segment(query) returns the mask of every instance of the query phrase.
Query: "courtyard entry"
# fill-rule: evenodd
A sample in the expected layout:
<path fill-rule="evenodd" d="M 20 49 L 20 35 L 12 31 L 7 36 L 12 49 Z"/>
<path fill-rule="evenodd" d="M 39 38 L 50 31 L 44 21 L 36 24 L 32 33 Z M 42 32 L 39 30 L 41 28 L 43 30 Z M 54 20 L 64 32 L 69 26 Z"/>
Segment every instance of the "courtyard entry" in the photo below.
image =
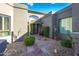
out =
<path fill-rule="evenodd" d="M 38 23 L 34 23 L 32 24 L 31 25 L 31 34 L 40 34 L 42 26 L 43 25 Z"/>

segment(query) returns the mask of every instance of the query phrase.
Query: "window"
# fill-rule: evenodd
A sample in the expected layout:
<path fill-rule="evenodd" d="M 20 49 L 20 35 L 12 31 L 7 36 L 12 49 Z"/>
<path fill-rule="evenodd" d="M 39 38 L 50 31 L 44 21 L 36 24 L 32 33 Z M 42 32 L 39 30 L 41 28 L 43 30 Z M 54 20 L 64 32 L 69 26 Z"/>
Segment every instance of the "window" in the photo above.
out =
<path fill-rule="evenodd" d="M 2 30 L 2 17 L 0 17 L 0 30 Z"/>
<path fill-rule="evenodd" d="M 61 19 L 60 24 L 60 33 L 69 34 L 72 32 L 72 17 L 67 18 Z"/>
<path fill-rule="evenodd" d="M 38 16 L 32 15 L 30 16 L 30 20 L 38 20 L 40 18 Z"/>
<path fill-rule="evenodd" d="M 10 35 L 10 17 L 6 16 L 0 16 L 0 36 L 6 36 Z"/>
<path fill-rule="evenodd" d="M 7 30 L 9 29 L 9 17 L 4 17 L 4 29 Z"/>

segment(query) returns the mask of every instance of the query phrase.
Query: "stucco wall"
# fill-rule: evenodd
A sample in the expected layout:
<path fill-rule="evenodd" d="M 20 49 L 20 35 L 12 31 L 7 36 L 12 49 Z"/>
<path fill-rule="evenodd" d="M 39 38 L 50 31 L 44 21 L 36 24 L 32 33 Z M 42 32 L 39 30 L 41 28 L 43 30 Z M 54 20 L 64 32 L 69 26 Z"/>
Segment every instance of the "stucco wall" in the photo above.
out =
<path fill-rule="evenodd" d="M 73 31 L 72 35 L 73 33 L 72 37 L 76 39 L 79 39 L 79 29 L 78 31 L 79 27 L 79 12 L 78 14 L 79 10 L 79 3 L 73 3 L 72 6 L 72 31 Z"/>
<path fill-rule="evenodd" d="M 46 15 L 45 15 L 43 19 L 42 17 L 41 21 L 43 22 L 43 25 L 45 25 L 49 26 L 49 30 L 50 28 L 49 32 L 50 30 L 49 35 L 51 38 L 52 36 L 52 14 L 50 13 Z"/>
<path fill-rule="evenodd" d="M 27 10 L 20 9 L 16 8 L 14 8 L 14 20 L 13 24 L 14 30 L 14 37 L 18 36 L 16 37 L 19 38 L 26 33 L 27 33 L 28 29 L 27 30 L 28 22 L 27 24 L 28 20 L 28 15 Z M 20 7 L 24 5 L 19 4 L 14 4 L 15 6 L 19 6 Z M 25 8 L 26 8 L 26 7 L 25 6 Z M 16 38 L 15 37 L 15 39 L 16 39 Z"/>
<path fill-rule="evenodd" d="M 6 15 L 11 17 L 11 33 L 13 31 L 14 32 L 14 36 L 13 35 L 14 39 L 13 38 L 14 42 L 16 39 L 20 37 L 26 33 L 27 33 L 27 27 L 28 17 L 27 10 L 22 9 L 22 8 L 26 8 L 24 5 L 16 3 L 7 3 L 9 4 L 5 3 L 0 3 L 0 14 L 2 15 Z M 12 39 L 11 35 L 8 35 L 10 36 L 0 37 L 0 39 L 5 39 L 10 43 L 11 43 L 11 39 Z M 16 8 L 17 7 L 22 7 L 20 8 Z M 13 7 L 14 5 L 15 7 L 15 8 Z M 17 35 L 17 38 L 14 37 L 16 37 Z"/>
<path fill-rule="evenodd" d="M 72 12 L 73 24 L 73 32 L 78 32 L 79 26 L 79 3 L 76 3 L 72 5 Z"/>
<path fill-rule="evenodd" d="M 52 38 L 54 38 L 54 33 L 58 32 L 57 31 L 57 21 L 56 17 L 57 19 L 56 14 L 53 14 L 52 17 Z"/>
<path fill-rule="evenodd" d="M 61 19 L 72 16 L 72 6 L 71 5 L 61 10 L 56 12 L 55 14 L 57 14 L 56 17 L 57 15 L 57 19 Z"/>
<path fill-rule="evenodd" d="M 73 38 L 74 42 L 75 42 L 74 46 L 74 50 L 75 54 L 74 52 L 75 55 L 79 54 L 79 3 L 73 3 L 72 6 L 72 18 L 73 22 L 72 26 L 73 32 L 73 36 L 72 34 Z"/>
<path fill-rule="evenodd" d="M 6 15 L 11 16 L 11 32 L 13 29 L 13 7 L 10 6 L 5 3 L 0 3 L 0 14 L 2 14 Z M 12 3 L 9 4 L 14 5 Z"/>
<path fill-rule="evenodd" d="M 0 14 L 5 14 L 6 15 L 13 16 L 13 8 L 5 3 L 0 3 Z"/>

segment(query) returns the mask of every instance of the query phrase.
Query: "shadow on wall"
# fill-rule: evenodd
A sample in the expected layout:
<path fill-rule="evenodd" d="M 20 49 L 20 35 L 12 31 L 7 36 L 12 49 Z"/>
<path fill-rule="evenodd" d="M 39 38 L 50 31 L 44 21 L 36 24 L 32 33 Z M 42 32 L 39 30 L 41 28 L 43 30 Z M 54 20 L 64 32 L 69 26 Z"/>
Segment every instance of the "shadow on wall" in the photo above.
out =
<path fill-rule="evenodd" d="M 20 42 L 23 41 L 25 36 L 28 36 L 28 32 L 26 33 L 19 38 L 14 42 L 18 42 L 16 41 Z"/>

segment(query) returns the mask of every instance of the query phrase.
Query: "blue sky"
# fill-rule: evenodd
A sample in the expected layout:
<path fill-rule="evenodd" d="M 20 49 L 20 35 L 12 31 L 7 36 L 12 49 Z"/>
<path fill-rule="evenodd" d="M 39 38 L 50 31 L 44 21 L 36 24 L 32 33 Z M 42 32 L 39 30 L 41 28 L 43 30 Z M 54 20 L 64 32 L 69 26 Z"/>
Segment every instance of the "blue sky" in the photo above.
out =
<path fill-rule="evenodd" d="M 47 13 L 51 11 L 55 12 L 66 7 L 70 5 L 70 3 L 27 3 L 24 5 L 28 6 L 29 10 L 37 11 L 40 12 Z"/>

